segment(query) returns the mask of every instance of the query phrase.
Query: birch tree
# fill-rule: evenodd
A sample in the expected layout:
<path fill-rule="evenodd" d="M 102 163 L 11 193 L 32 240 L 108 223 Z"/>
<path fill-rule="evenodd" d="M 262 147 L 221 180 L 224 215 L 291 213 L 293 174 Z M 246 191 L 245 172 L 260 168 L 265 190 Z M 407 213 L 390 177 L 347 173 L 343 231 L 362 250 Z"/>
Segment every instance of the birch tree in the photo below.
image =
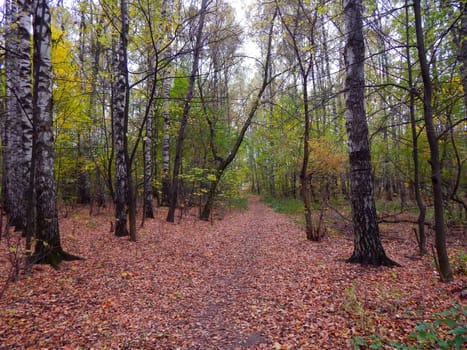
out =
<path fill-rule="evenodd" d="M 129 93 L 127 52 L 128 38 L 128 6 L 126 0 L 121 0 L 120 3 L 121 26 L 120 31 L 120 39 L 116 59 L 116 80 L 114 89 L 113 122 L 114 141 L 116 156 L 116 171 L 115 176 L 116 180 L 115 189 L 115 236 L 124 236 L 129 234 L 127 227 L 127 205 L 130 198 L 128 198 L 128 173 L 129 171 L 127 162 L 128 154 L 127 136 L 128 126 L 128 103 Z"/>
<path fill-rule="evenodd" d="M 170 90 L 172 85 L 171 70 L 168 62 L 172 54 L 171 46 L 169 44 L 166 49 L 162 52 L 162 56 L 161 60 L 166 62 L 166 65 L 162 73 L 162 79 L 163 119 L 163 129 L 162 152 L 162 205 L 169 205 L 169 199 L 171 191 L 170 170 L 170 131 L 171 119 L 169 107 L 170 107 Z M 170 20 L 173 10 L 173 0 L 164 0 L 162 4 L 161 19 L 162 23 Z M 170 35 L 170 31 L 167 30 L 166 34 L 167 36 L 166 41 L 168 42 L 171 40 Z"/>
<path fill-rule="evenodd" d="M 390 265 L 397 264 L 387 257 L 381 243 L 374 199 L 373 178 L 371 166 L 369 142 L 368 137 L 368 128 L 364 103 L 364 56 L 365 50 L 364 43 L 362 13 L 362 0 L 345 0 L 343 4 L 344 10 L 346 39 L 344 53 L 346 72 L 345 88 L 346 110 L 346 129 L 347 133 L 350 165 L 350 182 L 352 215 L 354 232 L 354 252 L 347 262 L 375 265 Z"/>
<path fill-rule="evenodd" d="M 38 0 L 34 5 L 33 19 L 34 47 L 33 65 L 34 69 L 33 118 L 33 145 L 34 149 L 32 170 L 34 177 L 35 209 L 36 216 L 35 229 L 35 251 L 31 258 L 33 262 L 48 263 L 55 266 L 62 260 L 72 260 L 78 258 L 63 251 L 61 245 L 58 221 L 56 186 L 54 175 L 54 151 L 53 128 L 52 93 L 51 37 L 51 16 L 47 0 Z M 33 212 L 27 214 L 33 217 Z"/>
<path fill-rule="evenodd" d="M 6 59 L 7 109 L 6 117 L 5 134 L 6 149 L 4 158 L 5 182 L 5 207 L 9 216 L 9 224 L 23 230 L 26 224 L 26 195 L 32 151 L 32 91 L 31 68 L 31 37 L 30 32 L 31 22 L 30 18 L 31 8 L 28 0 L 12 0 L 7 2 L 6 45 Z"/>

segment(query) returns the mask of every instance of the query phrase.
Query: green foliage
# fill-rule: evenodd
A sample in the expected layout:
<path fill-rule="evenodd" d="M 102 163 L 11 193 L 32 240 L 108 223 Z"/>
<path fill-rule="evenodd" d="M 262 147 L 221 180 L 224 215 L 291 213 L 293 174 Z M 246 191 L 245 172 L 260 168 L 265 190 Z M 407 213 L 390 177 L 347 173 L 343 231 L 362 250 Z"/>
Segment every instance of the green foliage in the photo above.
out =
<path fill-rule="evenodd" d="M 454 272 L 460 274 L 467 274 L 467 252 L 462 249 L 458 249 L 455 253 L 451 254 L 450 260 L 451 266 Z"/>
<path fill-rule="evenodd" d="M 226 205 L 231 209 L 236 210 L 248 210 L 248 198 L 246 197 L 228 197 L 230 198 L 225 198 Z"/>
<path fill-rule="evenodd" d="M 360 325 L 363 329 L 367 330 L 369 325 L 368 320 L 367 314 L 362 304 L 358 298 L 356 290 L 357 283 L 353 282 L 351 286 L 344 291 L 344 298 L 342 306 L 344 310 L 350 314 L 350 315 L 354 315 L 358 317 Z"/>
<path fill-rule="evenodd" d="M 391 212 L 393 213 L 400 212 L 401 209 L 400 204 L 398 201 L 390 201 L 382 199 L 376 199 L 375 204 L 378 212 Z"/>
<path fill-rule="evenodd" d="M 223 203 L 227 207 L 233 209 L 246 210 L 248 207 L 248 202 L 242 190 L 242 186 L 245 180 L 244 179 L 245 176 L 244 171 L 241 167 L 232 167 L 229 171 L 225 172 L 221 179 L 218 189 L 220 193 L 217 200 Z"/>
<path fill-rule="evenodd" d="M 281 198 L 266 196 L 268 197 L 262 197 L 262 201 L 264 202 L 275 211 L 281 213 L 291 215 L 302 215 L 304 210 L 304 206 L 302 201 L 298 199 L 290 198 Z"/>
<path fill-rule="evenodd" d="M 404 343 L 387 340 L 379 334 L 375 334 L 369 337 L 363 337 L 359 336 L 353 337 L 351 341 L 353 349 L 357 350 L 362 349 L 383 349 L 390 347 L 397 349 L 410 350 L 424 349 L 459 350 L 463 349 L 467 343 L 467 310 L 465 306 L 455 304 L 449 309 L 434 315 L 433 320 L 429 321 L 420 322 L 410 334 L 408 343 Z"/>

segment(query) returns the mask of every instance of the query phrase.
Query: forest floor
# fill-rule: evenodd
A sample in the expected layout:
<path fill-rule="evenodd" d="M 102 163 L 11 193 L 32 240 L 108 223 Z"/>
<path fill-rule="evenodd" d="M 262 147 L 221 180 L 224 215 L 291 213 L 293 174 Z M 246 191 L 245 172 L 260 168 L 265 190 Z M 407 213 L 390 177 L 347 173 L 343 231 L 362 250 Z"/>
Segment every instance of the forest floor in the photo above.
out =
<path fill-rule="evenodd" d="M 126 238 L 117 238 L 110 231 L 111 209 L 91 217 L 85 208 L 75 209 L 60 219 L 62 243 L 67 252 L 82 256 L 85 260 L 61 263 L 59 271 L 43 264 L 34 266 L 30 274 L 20 276 L 19 281 L 10 284 L 0 300 L 0 349 L 351 349 L 351 338 L 367 339 L 376 332 L 388 339 L 406 342 L 409 334 L 420 321 L 433 319 L 433 314 L 450 308 L 453 303 L 466 307 L 467 301 L 461 297 L 461 290 L 467 287 L 467 275 L 458 268 L 453 283 L 440 283 L 431 256 L 418 256 L 410 224 L 381 224 L 382 238 L 387 254 L 403 266 L 394 268 L 373 268 L 345 263 L 352 251 L 351 226 L 339 218 L 327 221 L 329 234 L 319 243 L 307 241 L 301 228 L 291 218 L 267 208 L 257 197 L 250 197 L 249 210 L 227 212 L 223 218 L 204 223 L 189 214 L 176 224 L 165 223 L 165 210 L 157 209 L 157 219 L 147 221 L 138 231 L 138 242 L 132 243 Z M 3 282 L 9 268 L 9 251 L 3 238 L 0 253 L 0 276 Z M 450 239 L 450 253 L 454 256 L 466 248 L 465 236 Z"/>

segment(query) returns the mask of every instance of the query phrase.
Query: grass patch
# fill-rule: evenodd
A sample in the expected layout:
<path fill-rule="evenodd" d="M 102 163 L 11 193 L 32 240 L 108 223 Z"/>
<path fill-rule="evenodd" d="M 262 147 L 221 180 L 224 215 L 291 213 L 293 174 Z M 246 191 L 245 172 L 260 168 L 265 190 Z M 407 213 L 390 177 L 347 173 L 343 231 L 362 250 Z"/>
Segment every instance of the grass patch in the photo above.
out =
<path fill-rule="evenodd" d="M 282 213 L 290 215 L 299 215 L 303 214 L 304 210 L 304 206 L 302 201 L 298 199 L 290 198 L 283 198 L 265 197 L 261 197 L 261 201 L 265 203 L 276 212 Z"/>
<path fill-rule="evenodd" d="M 224 199 L 225 201 L 225 205 L 231 210 L 248 210 L 248 198 L 246 197 L 234 197 L 232 198 L 228 198 Z"/>
<path fill-rule="evenodd" d="M 399 212 L 401 211 L 401 207 L 400 202 L 396 201 L 389 201 L 381 199 L 375 199 L 375 203 L 377 211 L 380 212 L 387 212 L 394 213 Z"/>

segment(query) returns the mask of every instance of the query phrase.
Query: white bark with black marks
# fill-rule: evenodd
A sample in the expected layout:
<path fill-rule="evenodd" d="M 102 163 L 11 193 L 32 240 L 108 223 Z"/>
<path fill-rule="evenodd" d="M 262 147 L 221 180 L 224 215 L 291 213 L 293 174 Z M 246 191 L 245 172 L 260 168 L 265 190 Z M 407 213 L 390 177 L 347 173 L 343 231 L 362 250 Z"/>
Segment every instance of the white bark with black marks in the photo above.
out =
<path fill-rule="evenodd" d="M 128 31 L 128 10 L 126 0 L 121 0 L 120 4 L 121 18 L 120 40 L 117 53 L 116 62 L 116 80 L 114 90 L 114 96 L 113 127 L 116 158 L 116 170 L 115 175 L 116 179 L 115 188 L 115 236 L 125 236 L 129 234 L 127 227 L 127 216 L 128 190 L 127 175 L 128 171 L 126 158 L 127 145 L 128 101 L 128 78 L 127 55 Z"/>
<path fill-rule="evenodd" d="M 38 0 L 34 5 L 34 54 L 33 58 L 34 70 L 33 121 L 34 125 L 33 154 L 34 159 L 35 189 L 36 218 L 35 231 L 36 246 L 32 258 L 32 262 L 39 262 L 48 263 L 55 266 L 62 260 L 69 260 L 78 258 L 66 253 L 62 250 L 59 231 L 56 192 L 56 185 L 54 175 L 54 150 L 53 127 L 52 94 L 51 34 L 51 16 L 47 0 Z"/>
<path fill-rule="evenodd" d="M 31 20 L 30 16 L 31 8 L 28 0 L 13 0 L 7 4 L 6 39 L 6 56 L 5 61 L 6 67 L 7 103 L 5 130 L 5 142 L 6 148 L 4 160 L 5 178 L 5 206 L 9 216 L 9 224 L 14 225 L 18 229 L 23 229 L 26 224 L 26 193 L 28 186 L 29 171 L 32 154 L 32 88 L 31 65 Z"/>
<path fill-rule="evenodd" d="M 166 65 L 163 71 L 162 78 L 163 118 L 163 131 L 162 154 L 162 205 L 169 205 L 170 189 L 170 128 L 171 124 L 170 107 L 170 91 L 172 84 L 170 65 L 166 63 L 171 57 L 172 51 L 169 44 L 162 53 L 161 58 Z M 162 21 L 169 21 L 173 10 L 173 4 L 172 0 L 164 0 L 162 6 L 161 17 Z"/>
<path fill-rule="evenodd" d="M 374 199 L 373 178 L 370 157 L 370 150 L 368 136 L 368 128 L 364 104 L 364 52 L 365 54 L 362 17 L 362 0 L 344 0 L 344 7 L 345 27 L 346 33 L 345 58 L 346 74 L 345 87 L 346 109 L 346 129 L 347 133 L 350 165 L 350 181 L 352 214 L 354 231 L 354 251 L 348 261 L 358 263 L 374 265 L 394 265 L 394 262 L 387 258 L 381 243 Z"/>

